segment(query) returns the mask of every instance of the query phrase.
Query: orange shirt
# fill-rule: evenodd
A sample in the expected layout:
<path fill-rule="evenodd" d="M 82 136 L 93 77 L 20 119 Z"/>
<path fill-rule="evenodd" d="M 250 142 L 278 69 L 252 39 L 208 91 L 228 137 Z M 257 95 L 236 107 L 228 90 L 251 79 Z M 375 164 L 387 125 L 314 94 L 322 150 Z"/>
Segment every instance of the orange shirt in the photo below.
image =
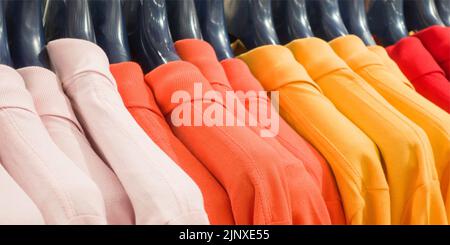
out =
<path fill-rule="evenodd" d="M 196 158 L 200 160 L 216 178 L 226 190 L 230 199 L 234 217 L 236 224 L 292 224 L 292 211 L 288 185 L 285 180 L 285 174 L 279 166 L 280 160 L 278 155 L 270 146 L 258 139 L 254 132 L 247 128 L 236 126 L 208 126 L 203 123 L 197 126 L 187 125 L 175 125 L 172 116 L 182 115 L 192 119 L 193 124 L 196 118 L 202 118 L 206 109 L 224 109 L 224 105 L 218 102 L 199 97 L 212 90 L 208 82 L 194 65 L 183 61 L 174 61 L 160 66 L 150 72 L 145 76 L 145 80 L 152 90 L 156 100 L 163 115 L 167 118 L 173 132 L 193 154 Z M 189 95 L 189 101 L 183 100 L 172 101 L 172 94 L 177 91 L 183 91 L 183 95 Z M 197 85 L 202 86 L 202 93 L 198 95 L 194 91 Z M 231 112 L 224 110 L 225 116 L 230 116 Z"/>
<path fill-rule="evenodd" d="M 174 136 L 158 107 L 151 91 L 146 85 L 144 81 L 144 75 L 139 65 L 133 62 L 124 62 L 117 64 L 110 65 L 110 69 L 116 81 L 119 92 L 125 105 L 138 124 L 142 127 L 149 137 L 189 175 L 199 187 L 203 195 L 206 210 L 211 224 L 234 224 L 230 201 L 228 195 L 224 189 L 201 162 L 193 156 L 191 152 Z"/>
<path fill-rule="evenodd" d="M 253 74 L 267 91 L 279 91 L 280 114 L 300 135 L 304 137 L 316 147 L 328 161 L 335 176 L 342 200 L 347 224 L 390 224 L 390 205 L 388 188 L 376 146 L 364 133 L 342 114 L 335 107 L 322 93 L 320 88 L 309 76 L 304 69 L 295 59 L 292 53 L 286 47 L 274 45 L 267 45 L 252 50 L 238 57 L 247 64 Z"/>
<path fill-rule="evenodd" d="M 317 181 L 313 181 L 314 178 L 318 179 L 324 176 L 311 176 L 300 159 L 295 157 L 292 153 L 279 142 L 278 133 L 276 129 L 272 129 L 276 137 L 259 137 L 279 153 L 280 158 L 284 159 L 287 179 L 290 189 L 293 213 L 293 220 L 294 224 L 325 224 L 330 223 L 330 216 L 328 212 L 319 187 L 324 187 Z M 207 42 L 195 39 L 187 39 L 175 42 L 175 48 L 182 59 L 196 65 L 203 74 L 208 80 L 213 88 L 221 94 L 223 98 L 231 96 L 229 92 L 233 91 L 224 70 L 219 62 L 213 49 Z M 235 101 L 234 110 L 229 108 L 238 119 L 244 120 L 252 116 L 256 122 L 262 122 L 263 118 L 255 118 L 255 115 L 249 115 L 248 111 L 245 117 L 237 113 L 239 110 L 246 111 L 244 104 L 240 102 L 239 97 L 231 92 Z M 246 126 L 259 135 L 264 127 L 262 123 L 251 125 L 246 121 Z M 266 102 L 263 104 L 258 105 L 261 113 L 265 112 L 272 113 L 265 110 L 261 110 L 261 105 L 266 106 Z M 309 207 L 298 203 L 315 203 Z M 274 124 L 279 124 L 279 121 L 275 121 Z M 339 202 L 338 198 L 333 202 Z M 336 194 L 334 198 L 339 197 Z"/>
<path fill-rule="evenodd" d="M 332 224 L 346 224 L 342 204 L 334 176 L 323 156 L 310 144 L 304 139 L 282 118 L 278 114 L 275 108 L 273 108 L 271 102 L 268 97 L 257 96 L 250 98 L 243 98 L 243 103 L 248 110 L 249 104 L 249 100 L 258 100 L 258 106 L 262 107 L 264 112 L 268 107 L 272 117 L 278 118 L 279 126 L 279 132 L 275 138 L 296 157 L 302 161 L 306 169 L 320 189 L 325 200 Z M 228 59 L 221 62 L 230 83 L 234 90 L 246 92 L 253 91 L 264 91 L 263 88 L 252 74 L 246 64 L 241 59 Z"/>

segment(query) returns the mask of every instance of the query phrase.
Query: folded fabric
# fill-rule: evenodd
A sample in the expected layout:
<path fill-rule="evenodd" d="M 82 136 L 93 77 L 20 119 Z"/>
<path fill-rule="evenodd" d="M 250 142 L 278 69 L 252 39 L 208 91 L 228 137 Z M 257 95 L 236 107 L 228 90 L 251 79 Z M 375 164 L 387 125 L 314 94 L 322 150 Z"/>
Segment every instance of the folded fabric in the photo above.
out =
<path fill-rule="evenodd" d="M 246 63 L 255 77 L 267 91 L 279 91 L 280 115 L 302 136 L 315 146 L 328 161 L 335 176 L 342 200 L 347 224 L 390 224 L 389 192 L 388 188 L 376 147 L 367 136 L 336 109 L 333 105 L 321 92 L 319 87 L 313 82 L 304 69 L 295 59 L 289 49 L 282 46 L 268 45 L 254 49 L 239 57 Z"/>
<path fill-rule="evenodd" d="M 359 75 L 374 88 L 391 104 L 398 110 L 405 115 L 423 129 L 426 133 L 433 149 L 433 153 L 440 182 L 442 195 L 446 205 L 447 217 L 450 217 L 450 198 L 448 186 L 450 181 L 450 115 L 411 89 L 387 69 L 383 62 L 365 46 L 361 39 L 356 36 L 348 35 L 333 40 L 329 44 L 339 56 Z"/>
<path fill-rule="evenodd" d="M 325 200 L 332 224 L 345 224 L 345 218 L 342 205 L 334 176 L 324 157 L 311 145 L 298 134 L 284 119 L 280 117 L 276 109 L 272 104 L 268 96 L 260 96 L 256 93 L 264 91 L 263 88 L 252 74 L 246 64 L 242 60 L 235 58 L 220 61 L 222 66 L 232 87 L 235 91 L 241 91 L 248 94 L 244 97 L 240 97 L 241 101 L 249 112 L 249 104 L 253 101 L 257 101 L 260 112 L 268 112 L 272 121 L 279 123 L 279 131 L 276 137 L 278 141 L 296 157 L 302 161 L 306 169 L 320 189 Z M 258 113 L 254 116 L 260 121 L 262 117 Z"/>
<path fill-rule="evenodd" d="M 396 76 L 398 80 L 402 81 L 404 83 L 409 87 L 414 90 L 414 87 L 410 81 L 408 79 L 403 73 L 396 63 L 390 58 L 385 48 L 381 46 L 375 45 L 371 46 L 366 47 L 379 57 L 392 74 Z"/>
<path fill-rule="evenodd" d="M 110 65 L 110 70 L 116 81 L 119 92 L 125 105 L 138 124 L 142 127 L 149 137 L 168 155 L 196 182 L 203 194 L 205 208 L 209 218 L 210 223 L 216 225 L 230 225 L 234 223 L 230 200 L 224 188 L 218 182 L 205 166 L 197 159 L 192 154 L 176 137 L 173 133 L 159 109 L 154 99 L 152 92 L 145 84 L 143 71 L 137 63 L 131 62 L 123 62 L 116 64 Z"/>
<path fill-rule="evenodd" d="M 239 126 L 216 125 L 207 117 L 203 118 L 208 112 L 215 111 L 224 115 L 224 117 L 233 118 L 233 114 L 227 110 L 221 102 L 206 98 L 207 93 L 214 91 L 198 69 L 192 64 L 182 61 L 174 61 L 160 66 L 149 73 L 145 77 L 146 82 L 151 88 L 161 111 L 166 118 L 174 133 L 194 155 L 203 163 L 222 185 L 226 190 L 229 196 L 236 224 L 292 224 L 292 212 L 289 194 L 289 187 L 277 153 L 271 146 L 260 140 L 252 130 Z"/>
<path fill-rule="evenodd" d="M 0 154 L 3 165 L 9 173 L 34 202 L 40 210 L 47 224 L 106 224 L 106 219 L 104 201 L 100 191 L 93 181 L 85 174 L 55 145 L 35 111 L 32 98 L 26 88 L 23 80 L 19 73 L 5 65 L 0 65 L 0 134 L 2 144 L 0 148 Z"/>
<path fill-rule="evenodd" d="M 450 113 L 450 82 L 446 79 L 444 71 L 439 66 L 428 51 L 425 48 L 419 39 L 415 37 L 408 37 L 402 39 L 396 44 L 387 48 L 386 49 L 391 58 L 396 62 L 402 71 L 414 86 L 417 92 L 449 113 Z"/>
<path fill-rule="evenodd" d="M 18 185 L 6 171 L 0 162 L 0 225 L 44 225 L 44 220 L 38 208 L 30 198 Z"/>
<path fill-rule="evenodd" d="M 441 195 L 432 148 L 427 136 L 423 130 L 388 103 L 378 92 L 359 76 L 353 72 L 325 41 L 317 38 L 306 38 L 296 40 L 287 45 L 294 55 L 298 62 L 302 64 L 324 93 L 342 113 L 360 128 L 375 142 L 379 149 L 384 162 L 385 172 L 390 191 L 391 203 L 391 219 L 393 224 L 446 224 L 447 220 L 444 203 Z M 364 62 L 370 62 L 370 59 L 365 59 Z"/>
<path fill-rule="evenodd" d="M 425 47 L 446 74 L 446 78 L 450 81 L 450 28 L 438 25 L 435 25 L 422 30 L 414 34 L 415 37 L 419 38 L 424 47 Z"/>
<path fill-rule="evenodd" d="M 105 162 L 109 164 L 117 175 L 129 196 L 135 212 L 136 224 L 208 224 L 207 216 L 203 204 L 203 199 L 200 191 L 193 181 L 146 135 L 126 109 L 117 90 L 116 83 L 109 70 L 109 65 L 107 57 L 100 47 L 90 42 L 76 39 L 60 39 L 50 42 L 47 46 L 50 59 L 77 116 L 90 142 Z"/>
<path fill-rule="evenodd" d="M 281 144 L 276 138 L 270 137 L 262 137 L 258 140 L 263 140 L 274 148 L 286 164 L 286 168 L 289 172 L 287 181 L 289 185 L 294 224 L 330 224 L 330 216 L 327 210 L 318 185 L 313 180 L 304 166 L 302 161 L 297 158 Z M 264 120 L 258 120 L 257 115 L 252 115 L 246 110 L 245 105 L 241 103 L 239 98 L 233 91 L 224 70 L 219 62 L 212 46 L 204 41 L 196 39 L 186 39 L 175 42 L 175 48 L 182 59 L 195 65 L 210 83 L 211 87 L 218 92 L 226 103 L 225 106 L 233 113 L 237 120 L 241 120 L 245 125 L 256 133 L 262 135 L 262 131 L 265 127 L 260 123 Z M 275 137 L 279 133 L 274 128 L 272 133 Z M 229 100 L 233 100 L 233 106 L 230 106 Z M 250 120 L 256 121 L 252 126 Z M 271 126 L 276 126 L 277 122 Z"/>
<path fill-rule="evenodd" d="M 37 112 L 54 142 L 68 157 L 96 183 L 100 190 L 105 201 L 106 213 L 108 224 L 134 224 L 134 212 L 129 199 L 118 178 L 112 171 L 99 157 L 90 146 L 66 96 L 63 91 L 60 83 L 54 73 L 44 68 L 36 67 L 26 67 L 18 70 L 25 82 L 25 84 L 33 99 L 35 106 Z"/>

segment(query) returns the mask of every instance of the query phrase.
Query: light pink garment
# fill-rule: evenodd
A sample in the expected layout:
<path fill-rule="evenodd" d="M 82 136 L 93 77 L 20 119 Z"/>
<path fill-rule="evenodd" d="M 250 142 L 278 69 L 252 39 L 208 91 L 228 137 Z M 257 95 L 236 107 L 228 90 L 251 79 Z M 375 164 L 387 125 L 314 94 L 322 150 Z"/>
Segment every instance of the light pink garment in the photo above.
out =
<path fill-rule="evenodd" d="M 116 84 L 109 70 L 108 60 L 104 52 L 96 45 L 87 41 L 75 39 L 59 39 L 48 44 L 47 48 L 51 61 L 67 95 L 71 101 L 74 110 L 92 144 L 100 155 L 113 169 L 121 181 L 130 198 L 135 211 L 136 224 L 208 224 L 208 219 L 203 206 L 203 199 L 199 189 L 189 176 L 185 173 L 150 139 L 134 120 L 125 107 L 118 92 Z"/>
<path fill-rule="evenodd" d="M 23 79 L 18 72 L 6 66 L 0 66 L 0 156 L 4 167 L 34 202 L 40 210 L 47 224 L 106 224 L 104 201 L 97 186 L 55 145 L 35 111 L 31 96 L 25 87 Z"/>
<path fill-rule="evenodd" d="M 105 202 L 108 224 L 134 224 L 134 212 L 126 192 L 116 176 L 113 172 L 98 156 L 93 150 L 85 137 L 81 127 L 73 111 L 70 103 L 63 91 L 61 85 L 52 71 L 39 67 L 27 67 L 18 70 L 25 82 L 26 87 L 32 95 L 36 110 L 50 135 L 57 146 L 95 182 L 101 191 Z"/>
<path fill-rule="evenodd" d="M 39 210 L 35 204 L 9 175 L 0 163 L 0 225 L 40 225 L 44 224 L 43 218 Z"/>

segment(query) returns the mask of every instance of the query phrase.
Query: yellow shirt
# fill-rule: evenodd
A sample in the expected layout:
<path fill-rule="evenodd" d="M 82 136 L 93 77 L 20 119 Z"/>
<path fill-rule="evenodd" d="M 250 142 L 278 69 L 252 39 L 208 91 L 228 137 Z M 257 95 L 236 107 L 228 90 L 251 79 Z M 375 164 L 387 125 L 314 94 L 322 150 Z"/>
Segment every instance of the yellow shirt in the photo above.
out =
<path fill-rule="evenodd" d="M 381 153 L 383 160 L 391 197 L 391 220 L 393 224 L 447 224 L 447 219 L 444 204 L 441 194 L 431 145 L 425 132 L 418 126 L 398 111 L 391 105 L 373 88 L 359 76 L 353 72 L 325 41 L 317 38 L 306 38 L 293 41 L 287 45 L 294 55 L 298 62 L 302 64 L 315 82 L 319 85 L 326 97 L 330 99 L 338 109 L 369 136 L 377 145 Z"/>
<path fill-rule="evenodd" d="M 373 87 L 391 104 L 402 113 L 422 128 L 426 133 L 432 145 L 437 172 L 439 177 L 442 195 L 446 204 L 447 216 L 450 217 L 450 203 L 449 186 L 450 178 L 449 174 L 450 168 L 450 115 L 408 87 L 398 77 L 391 73 L 378 56 L 371 52 L 357 36 L 349 35 L 334 40 L 329 44 L 339 56 L 359 75 L 368 83 Z"/>
<path fill-rule="evenodd" d="M 297 63 L 290 51 L 284 46 L 269 45 L 254 49 L 238 57 L 246 62 L 253 74 L 267 91 L 279 91 L 280 114 L 296 131 L 316 147 L 328 161 L 335 176 L 341 196 L 347 223 L 352 224 L 390 224 L 390 200 L 388 186 L 383 171 L 377 148 L 371 140 L 364 133 L 342 114 L 335 107 L 322 93 L 320 88 L 309 76 L 301 65 Z"/>

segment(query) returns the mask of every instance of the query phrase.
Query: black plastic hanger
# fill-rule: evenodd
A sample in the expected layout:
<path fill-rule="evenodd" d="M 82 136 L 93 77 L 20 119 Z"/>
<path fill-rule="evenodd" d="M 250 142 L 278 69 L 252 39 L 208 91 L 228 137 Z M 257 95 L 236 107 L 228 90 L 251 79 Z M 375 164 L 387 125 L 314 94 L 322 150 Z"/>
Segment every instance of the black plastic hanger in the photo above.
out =
<path fill-rule="evenodd" d="M 164 0 L 143 0 L 138 9 L 137 21 L 138 29 L 133 29 L 130 33 L 130 46 L 132 54 L 132 57 L 140 63 L 144 71 L 147 72 L 161 65 L 172 61 L 179 60 L 179 58 L 175 51 L 173 41 L 170 33 L 166 10 L 166 5 Z M 131 5 L 124 5 L 124 11 L 135 11 L 135 9 L 129 9 L 126 7 L 133 7 L 132 3 Z M 131 18 L 131 14 L 127 14 L 128 18 Z M 132 20 L 128 20 L 128 22 L 133 22 Z"/>
<path fill-rule="evenodd" d="M 316 36 L 328 41 L 329 41 L 341 36 L 347 35 L 348 33 L 339 11 L 339 6 L 337 0 L 323 0 L 319 1 L 307 1 L 307 11 L 310 24 L 315 35 Z"/>
<path fill-rule="evenodd" d="M 229 59 L 233 57 L 233 53 L 231 49 L 230 42 L 226 29 L 225 21 L 223 0 L 196 0 L 195 2 L 197 13 L 198 18 L 201 28 L 203 38 L 212 45 L 219 60 Z"/>
<path fill-rule="evenodd" d="M 299 38 L 303 38 L 310 37 L 314 36 L 308 19 L 305 0 L 273 0 L 272 5 L 273 19 L 276 31 L 280 40 L 283 45 L 291 41 Z"/>
<path fill-rule="evenodd" d="M 233 0 L 225 0 L 225 13 L 228 31 L 228 33 L 238 38 L 243 42 L 247 49 L 252 49 L 259 46 L 271 44 L 278 44 L 279 42 L 272 20 L 271 0 L 241 0 L 237 1 Z"/>
<path fill-rule="evenodd" d="M 127 34 L 130 36 L 133 33 L 137 31 L 139 27 L 138 24 L 138 17 L 140 9 L 141 4 L 141 0 L 122 0 L 121 2 L 122 10 L 122 14 L 124 18 L 125 21 Z"/>
<path fill-rule="evenodd" d="M 8 44 L 8 38 L 6 26 L 6 20 L 4 16 L 4 1 L 2 0 L 0 2 L 0 64 L 11 66 L 13 65 Z"/>
<path fill-rule="evenodd" d="M 49 42 L 49 41 L 65 37 L 65 0 L 46 0 L 47 2 L 44 9 L 44 29 L 46 41 Z"/>
<path fill-rule="evenodd" d="M 433 25 L 444 25 L 440 18 L 433 0 L 405 0 L 404 5 L 405 19 L 408 30 L 415 31 L 421 30 Z"/>
<path fill-rule="evenodd" d="M 42 19 L 42 0 L 13 0 L 8 2 L 6 12 L 9 41 L 9 46 L 11 51 L 11 55 L 14 62 L 15 68 L 20 68 L 28 66 L 39 66 L 48 68 L 48 58 L 45 47 L 45 40 Z"/>
<path fill-rule="evenodd" d="M 105 51 L 111 63 L 118 63 L 131 60 L 131 56 L 129 50 L 128 39 L 123 18 L 120 0 L 90 0 L 89 5 L 91 12 L 92 20 L 94 27 L 97 44 Z"/>
<path fill-rule="evenodd" d="M 89 3 L 85 0 L 48 0 L 44 15 L 44 27 L 47 40 L 52 40 L 63 37 L 70 38 L 75 38 L 87 40 L 95 43 L 96 40 L 89 9 Z"/>
<path fill-rule="evenodd" d="M 356 35 L 362 39 L 366 45 L 375 45 L 375 42 L 370 32 L 368 24 L 365 10 L 364 1 L 362 0 L 339 0 L 339 7 L 343 20 L 348 31 L 352 34 Z"/>
<path fill-rule="evenodd" d="M 408 32 L 406 28 L 403 11 L 403 0 L 372 0 L 369 5 L 369 8 L 367 14 L 368 19 L 370 31 L 374 35 L 376 40 L 385 46 L 387 46 L 395 43 L 404 37 L 408 36 Z"/>
<path fill-rule="evenodd" d="M 77 38 L 87 40 L 95 43 L 96 39 L 95 38 L 95 32 L 93 27 L 89 9 L 89 5 L 87 0 L 66 0 L 66 29 L 67 37 L 73 38 Z"/>
<path fill-rule="evenodd" d="M 202 34 L 199 22 L 197 16 L 195 4 L 193 0 L 166 0 L 168 20 L 170 28 L 171 35 L 174 41 L 185 39 L 202 39 Z"/>
<path fill-rule="evenodd" d="M 441 18 L 441 19 L 446 26 L 450 26 L 450 0 L 435 0 L 435 4 L 437 8 L 439 14 Z"/>

